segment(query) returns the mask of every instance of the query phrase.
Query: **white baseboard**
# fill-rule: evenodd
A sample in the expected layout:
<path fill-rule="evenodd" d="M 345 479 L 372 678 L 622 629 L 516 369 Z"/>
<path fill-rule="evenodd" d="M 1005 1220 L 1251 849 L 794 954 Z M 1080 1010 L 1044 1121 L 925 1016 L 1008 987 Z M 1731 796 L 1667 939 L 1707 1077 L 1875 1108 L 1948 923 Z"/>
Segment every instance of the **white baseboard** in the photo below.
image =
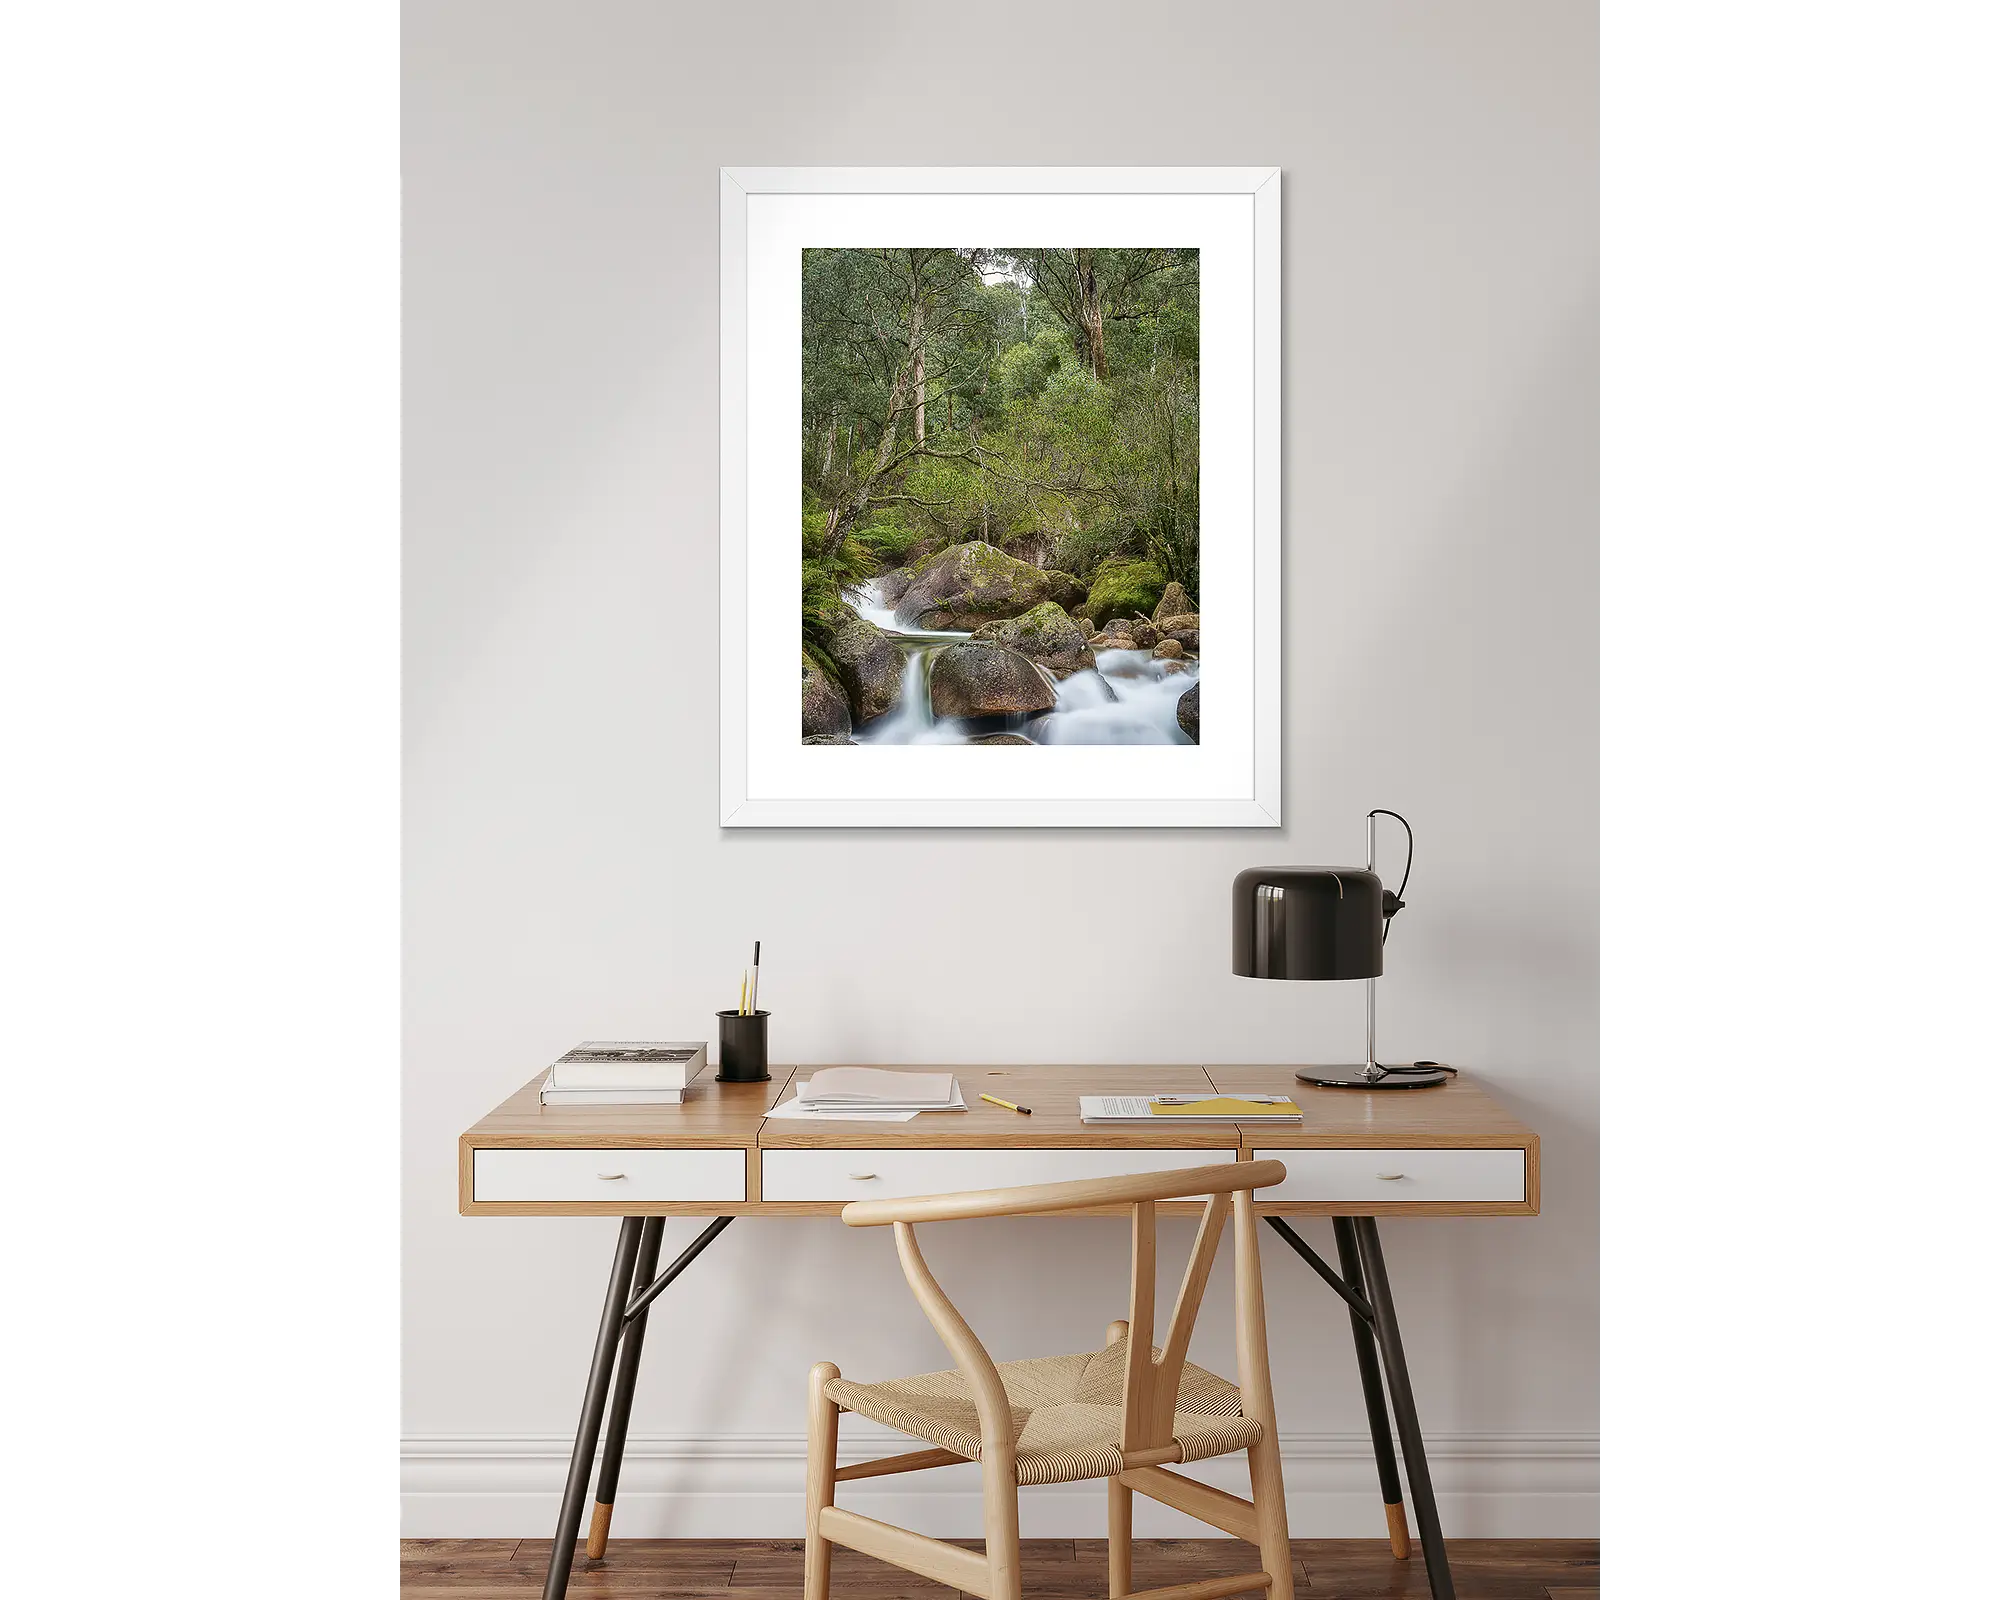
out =
<path fill-rule="evenodd" d="M 804 1440 L 802 1435 L 631 1436 L 618 1492 L 616 1533 L 634 1537 L 799 1537 L 803 1521 Z M 1446 1534 L 1467 1537 L 1588 1537 L 1597 1535 L 1598 1440 L 1591 1434 L 1440 1434 L 1426 1437 L 1427 1452 Z M 403 1440 L 402 1517 L 405 1537 L 546 1537 L 552 1531 L 572 1441 L 557 1435 L 418 1435 Z M 1382 1533 L 1383 1517 L 1371 1446 L 1364 1434 L 1309 1434 L 1282 1438 L 1290 1526 L 1295 1537 L 1365 1537 Z M 970 1466 L 852 1483 L 839 1492 L 851 1509 L 939 1537 L 976 1537 L 981 1529 L 977 1472 Z M 1103 1537 L 1105 1501 L 1101 1482 L 1024 1489 L 1021 1506 L 1022 1533 L 1032 1537 Z M 1140 1496 L 1135 1507 L 1135 1532 L 1146 1537 L 1216 1536 L 1211 1528 Z M 911 1448 L 901 1435 L 843 1430 L 841 1461 L 861 1461 Z M 1248 1494 L 1241 1457 L 1182 1469 L 1239 1494 Z"/>

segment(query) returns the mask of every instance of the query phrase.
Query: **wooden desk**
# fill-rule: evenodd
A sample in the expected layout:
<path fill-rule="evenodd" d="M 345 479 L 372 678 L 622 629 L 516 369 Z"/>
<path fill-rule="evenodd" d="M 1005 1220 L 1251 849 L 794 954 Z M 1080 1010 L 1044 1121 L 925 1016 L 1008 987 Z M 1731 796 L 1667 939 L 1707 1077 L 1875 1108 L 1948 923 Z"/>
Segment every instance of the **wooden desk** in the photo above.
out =
<path fill-rule="evenodd" d="M 1259 1200 L 1266 1215 L 1534 1215 L 1539 1209 L 1539 1138 L 1463 1077 L 1437 1088 L 1370 1092 L 1308 1089 L 1284 1066 L 936 1067 L 958 1075 L 969 1110 L 923 1114 L 903 1124 L 770 1119 L 766 1114 L 811 1067 L 776 1067 L 768 1084 L 731 1085 L 701 1079 L 680 1107 L 542 1108 L 539 1075 L 459 1138 L 459 1203 L 464 1215 L 836 1215 L 848 1200 L 1052 1181 L 1271 1154 L 1292 1164 L 1287 1183 Z M 1141 1088 L 1148 1092 L 1296 1093 L 1307 1118 L 1302 1126 L 1083 1124 L 1077 1114 L 1078 1095 Z M 1035 1108 L 1027 1117 L 978 1100 L 983 1092 Z M 926 1159 L 941 1151 L 992 1153 L 984 1158 Z"/>
<path fill-rule="evenodd" d="M 614 1215 L 622 1218 L 544 1598 L 563 1597 L 600 1430 L 604 1448 L 589 1549 L 603 1553 L 651 1302 L 738 1216 L 835 1216 L 848 1201 L 1056 1181 L 1272 1156 L 1287 1163 L 1286 1183 L 1259 1195 L 1258 1212 L 1346 1303 L 1375 1448 L 1392 1546 L 1399 1558 L 1409 1550 L 1390 1414 L 1393 1410 L 1434 1598 L 1452 1600 L 1454 1593 L 1375 1219 L 1384 1216 L 1460 1217 L 1538 1214 L 1540 1197 L 1539 1138 L 1463 1077 L 1436 1088 L 1360 1092 L 1300 1086 L 1287 1065 L 936 1067 L 957 1074 L 970 1109 L 920 1115 L 904 1123 L 814 1122 L 768 1116 L 807 1067 L 774 1067 L 769 1083 L 736 1085 L 701 1079 L 681 1106 L 590 1109 L 539 1105 L 540 1074 L 459 1137 L 459 1210 L 466 1215 Z M 1293 1093 L 1306 1113 L 1303 1125 L 1083 1124 L 1076 1097 L 1104 1092 Z M 669 1267 L 655 1276 L 666 1217 L 715 1219 Z M 1288 1219 L 1331 1216 L 1340 1270 L 1321 1259 Z M 1035 1109 L 1029 1117 L 977 1100 L 982 1091 Z"/>

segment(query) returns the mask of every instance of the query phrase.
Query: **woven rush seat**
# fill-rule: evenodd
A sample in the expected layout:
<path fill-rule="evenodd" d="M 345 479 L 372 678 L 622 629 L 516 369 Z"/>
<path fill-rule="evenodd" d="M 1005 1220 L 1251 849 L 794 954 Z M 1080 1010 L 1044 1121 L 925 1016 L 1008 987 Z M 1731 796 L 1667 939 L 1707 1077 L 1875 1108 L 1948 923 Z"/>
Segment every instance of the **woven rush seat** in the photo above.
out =
<path fill-rule="evenodd" d="M 1048 1484 L 1114 1477 L 1125 1468 L 1119 1441 L 1127 1339 L 1092 1352 L 996 1363 L 1007 1396 L 1016 1437 L 1016 1479 L 1021 1484 Z M 953 1369 L 871 1384 L 833 1378 L 824 1385 L 826 1398 L 846 1410 L 974 1460 L 981 1458 L 981 1436 L 973 1399 L 960 1372 Z M 1259 1423 L 1243 1415 L 1240 1393 L 1234 1384 L 1189 1362 L 1184 1366 L 1176 1396 L 1172 1435 L 1187 1462 L 1250 1448 L 1263 1437 Z"/>

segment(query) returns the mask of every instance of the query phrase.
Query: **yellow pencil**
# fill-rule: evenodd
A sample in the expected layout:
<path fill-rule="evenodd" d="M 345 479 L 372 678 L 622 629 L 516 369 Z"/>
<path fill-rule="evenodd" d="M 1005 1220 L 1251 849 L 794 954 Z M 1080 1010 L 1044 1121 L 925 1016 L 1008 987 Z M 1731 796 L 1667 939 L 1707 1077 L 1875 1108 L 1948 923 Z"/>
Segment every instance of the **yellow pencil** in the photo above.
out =
<path fill-rule="evenodd" d="M 988 1094 L 981 1093 L 978 1097 L 982 1100 L 1025 1115 L 1032 1115 L 1032 1109 L 1024 1107 Z"/>
<path fill-rule="evenodd" d="M 738 1015 L 744 1015 L 748 1013 L 748 975 L 746 970 L 743 976 L 740 994 Z"/>

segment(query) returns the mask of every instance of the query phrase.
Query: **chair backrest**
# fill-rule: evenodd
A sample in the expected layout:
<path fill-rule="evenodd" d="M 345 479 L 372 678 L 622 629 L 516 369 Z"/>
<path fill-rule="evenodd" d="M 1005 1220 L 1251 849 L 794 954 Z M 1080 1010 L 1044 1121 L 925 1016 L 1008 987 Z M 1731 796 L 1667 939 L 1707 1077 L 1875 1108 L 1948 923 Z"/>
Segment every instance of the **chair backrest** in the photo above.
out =
<path fill-rule="evenodd" d="M 1014 1446 L 1010 1408 L 994 1363 L 963 1317 L 943 1293 L 917 1248 L 914 1227 L 919 1222 L 1110 1209 L 1130 1209 L 1132 1258 L 1120 1446 L 1129 1467 L 1175 1458 L 1172 1417 L 1191 1336 L 1226 1217 L 1236 1221 L 1236 1326 L 1239 1381 L 1248 1408 L 1253 1392 L 1267 1409 L 1269 1383 L 1253 1190 L 1282 1183 L 1286 1168 L 1275 1160 L 1256 1160 L 1118 1177 L 954 1194 L 852 1202 L 843 1209 L 842 1220 L 851 1226 L 893 1225 L 900 1259 L 912 1291 L 969 1384 L 981 1425 L 982 1454 L 989 1463 L 1003 1457 L 1010 1473 Z M 1155 1355 L 1156 1203 L 1206 1197 L 1206 1202 L 1170 1319 Z"/>

